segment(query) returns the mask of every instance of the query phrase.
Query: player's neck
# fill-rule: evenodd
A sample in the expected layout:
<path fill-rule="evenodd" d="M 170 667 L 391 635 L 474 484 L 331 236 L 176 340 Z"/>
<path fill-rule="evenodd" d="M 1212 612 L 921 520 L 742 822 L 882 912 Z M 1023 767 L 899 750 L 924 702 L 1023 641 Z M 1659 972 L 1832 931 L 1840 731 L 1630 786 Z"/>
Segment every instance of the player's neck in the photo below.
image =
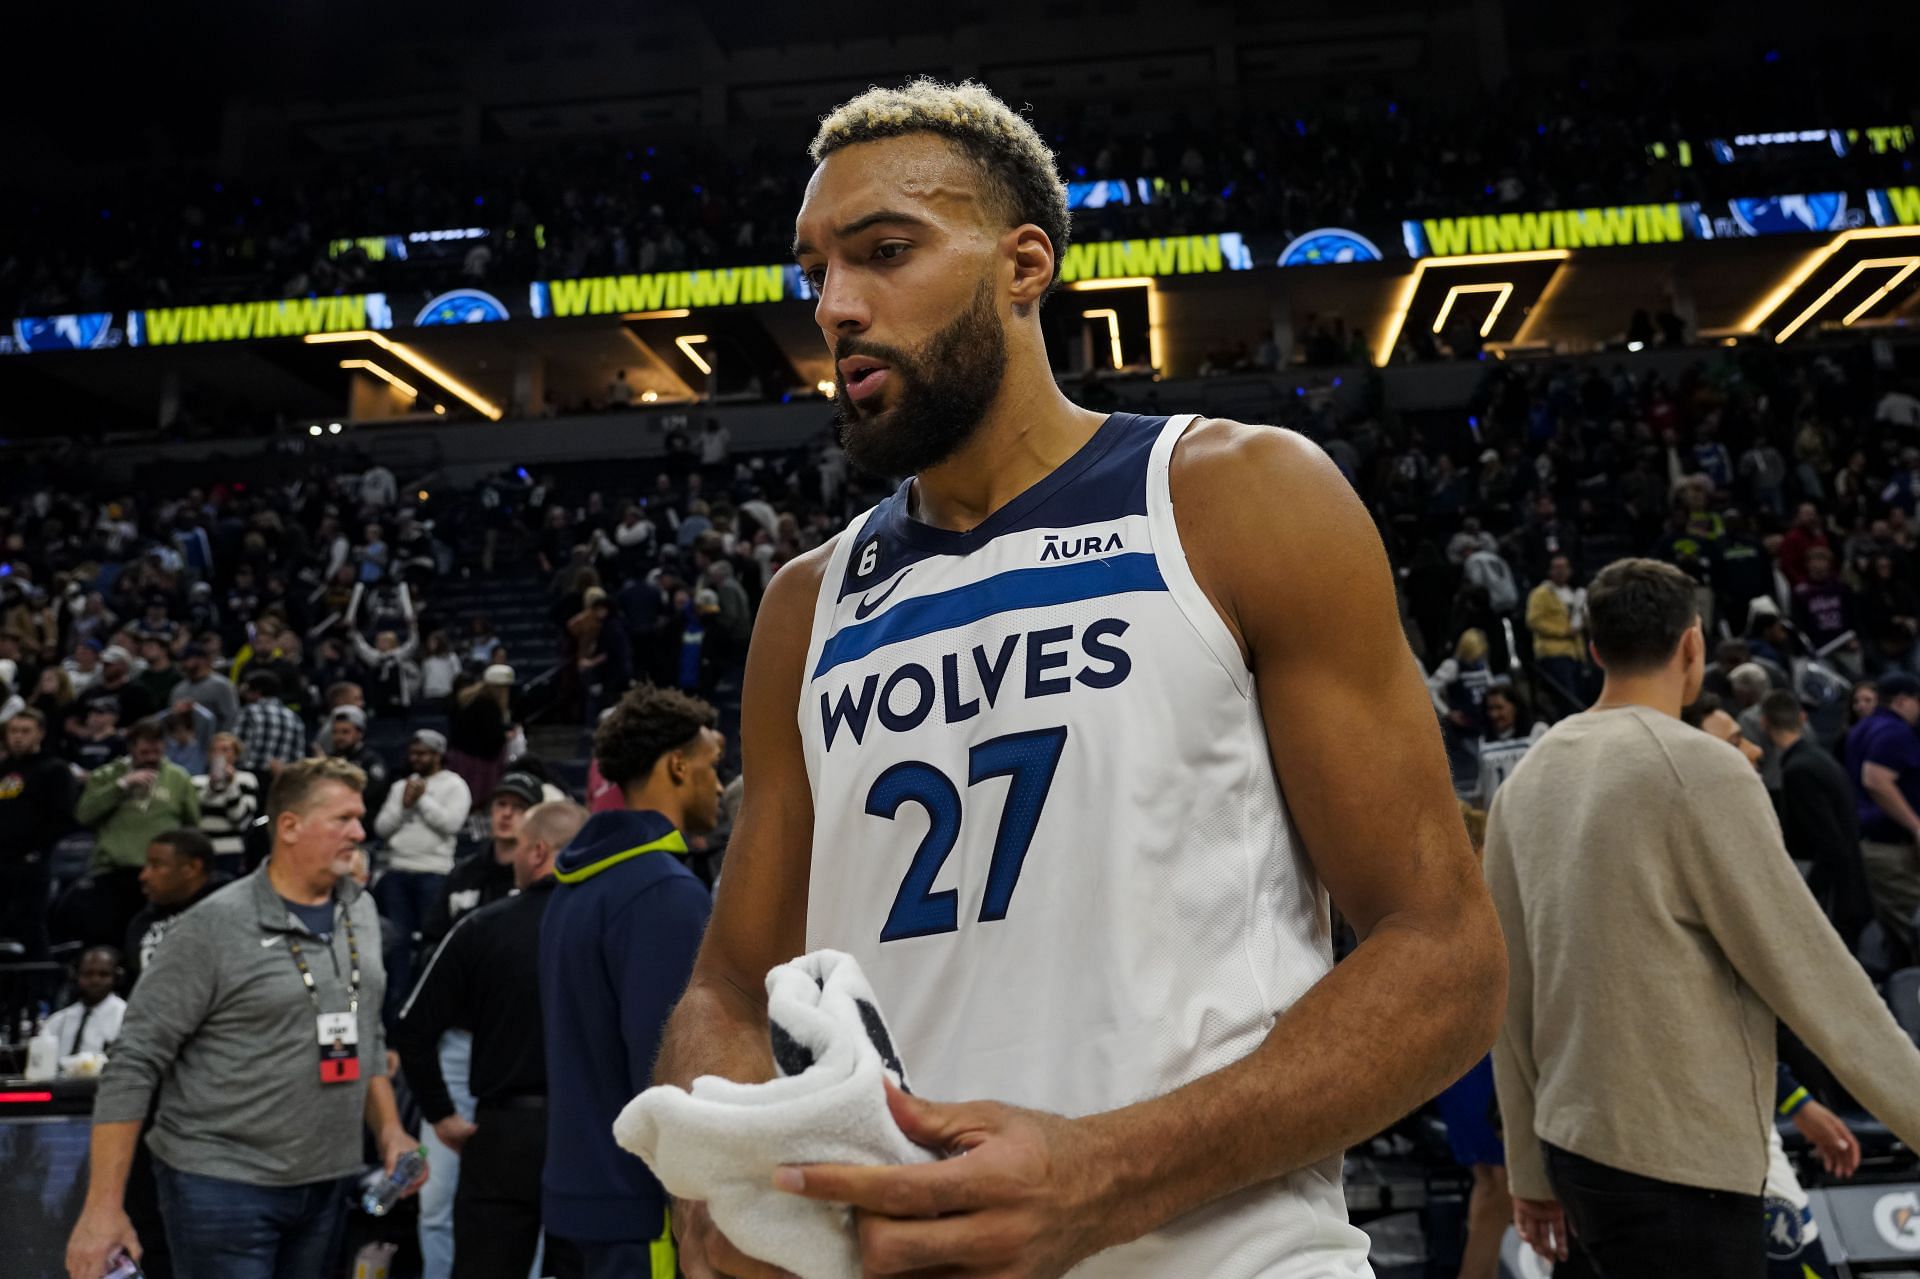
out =
<path fill-rule="evenodd" d="M 320 905 L 332 899 L 336 878 L 328 868 L 315 873 L 303 874 L 277 854 L 269 858 L 267 869 L 269 881 L 279 895 L 288 901 L 301 905 Z"/>
<path fill-rule="evenodd" d="M 652 811 L 658 813 L 669 821 L 675 829 L 684 829 L 684 802 L 669 783 L 657 784 L 649 783 L 625 792 L 625 806 L 630 811 Z"/>
<path fill-rule="evenodd" d="M 1589 709 L 1594 712 L 1638 706 L 1654 710 L 1673 718 L 1679 718 L 1684 704 L 1684 675 L 1657 672 L 1649 675 L 1628 677 L 1609 675 L 1598 700 Z"/>
<path fill-rule="evenodd" d="M 1043 377 L 1020 377 L 1011 370 L 980 428 L 954 456 L 915 477 L 911 512 L 916 520 L 942 529 L 969 531 L 1073 456 L 1104 422 L 1107 416 L 1075 406 L 1060 391 L 1043 365 L 1037 366 Z"/>

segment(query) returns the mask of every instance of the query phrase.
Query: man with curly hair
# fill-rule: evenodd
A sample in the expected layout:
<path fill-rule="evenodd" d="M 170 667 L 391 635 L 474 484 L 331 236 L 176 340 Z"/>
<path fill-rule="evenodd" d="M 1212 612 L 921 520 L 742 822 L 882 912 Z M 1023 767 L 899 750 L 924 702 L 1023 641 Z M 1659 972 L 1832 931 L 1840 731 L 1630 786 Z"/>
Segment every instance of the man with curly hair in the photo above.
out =
<path fill-rule="evenodd" d="M 843 444 L 862 469 L 908 478 L 832 542 L 782 568 L 765 595 L 746 671 L 742 733 L 747 789 L 716 914 L 654 1073 L 658 1083 L 773 1077 L 762 981 L 769 966 L 825 946 L 855 955 L 880 996 L 919 1096 L 892 1095 L 893 1115 L 910 1139 L 956 1157 L 908 1167 L 785 1167 L 778 1188 L 853 1208 L 869 1273 L 1272 1277 L 1366 1276 L 1367 1238 L 1346 1220 L 1340 1154 L 1421 1104 L 1487 1052 L 1501 1016 L 1505 968 L 1498 926 L 1460 820 L 1430 705 L 1397 620 L 1390 568 L 1367 512 L 1327 455 L 1296 434 L 1229 421 L 1092 412 L 1065 399 L 1050 368 L 1039 311 L 1063 272 L 1070 221 L 1052 153 L 1028 122 L 980 85 L 922 81 L 864 92 L 821 122 L 794 246 L 835 371 Z M 717 1233 L 702 1204 L 675 1203 L 681 1265 L 690 1278 L 773 1276 L 784 1257 L 747 1258 Z M 1332 966 L 1328 895 L 1362 938 L 1346 962 Z"/>
<path fill-rule="evenodd" d="M 548 1052 L 548 1140 L 541 1211 L 547 1232 L 577 1245 L 585 1279 L 673 1273 L 665 1193 L 644 1164 L 616 1146 L 611 1125 L 624 1104 L 649 1084 L 662 1025 L 687 981 L 709 912 L 708 890 L 680 859 L 689 852 L 685 836 L 709 833 L 717 825 L 722 789 L 717 770 L 725 749 L 712 707 L 677 690 L 645 687 L 630 692 L 604 717 L 595 734 L 594 754 L 605 777 L 624 793 L 625 809 L 595 813 L 554 860 L 555 888 L 540 929 L 540 995 Z"/>

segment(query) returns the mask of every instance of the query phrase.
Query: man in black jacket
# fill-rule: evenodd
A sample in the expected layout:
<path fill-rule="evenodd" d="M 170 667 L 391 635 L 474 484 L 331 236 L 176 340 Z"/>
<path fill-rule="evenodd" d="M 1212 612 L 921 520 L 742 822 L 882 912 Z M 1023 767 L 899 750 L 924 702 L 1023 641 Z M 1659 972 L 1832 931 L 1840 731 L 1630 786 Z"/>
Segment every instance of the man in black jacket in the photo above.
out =
<path fill-rule="evenodd" d="M 366 741 L 367 718 L 363 709 L 352 705 L 343 705 L 331 710 L 327 754 L 353 764 L 367 775 L 367 784 L 364 799 L 368 812 L 378 814 L 390 786 L 387 763 Z"/>
<path fill-rule="evenodd" d="M 546 1067 L 539 984 L 539 934 L 553 887 L 553 859 L 587 820 L 585 809 L 563 801 L 539 804 L 526 813 L 511 859 L 517 895 L 461 915 L 427 964 L 391 1035 L 415 1095 L 441 1141 L 460 1156 L 459 1183 L 454 1202 L 454 1244 L 457 1273 L 482 1279 L 523 1279 L 533 1262 L 541 1233 L 541 1178 L 546 1149 Z M 458 1026 L 472 1030 L 471 1090 L 475 1101 L 475 1120 L 468 1122 L 457 1112 L 441 1071 L 438 1047 L 443 1033 Z M 557 1240 L 549 1239 L 544 1271 L 564 1277 L 578 1275 L 578 1263 Z"/>
<path fill-rule="evenodd" d="M 123 954 L 128 986 L 135 984 L 164 937 L 184 911 L 230 880 L 214 870 L 212 841 L 198 830 L 180 829 L 167 832 L 151 841 L 146 849 L 146 863 L 139 876 L 140 887 L 148 903 L 131 921 Z"/>
<path fill-rule="evenodd" d="M 1796 695 L 1784 689 L 1768 693 L 1759 704 L 1762 722 L 1780 758 L 1781 784 L 1777 802 L 1785 845 L 1794 860 L 1808 867 L 1808 885 L 1850 950 L 1856 948 L 1860 932 L 1873 916 L 1873 903 L 1862 859 L 1854 792 L 1844 769 L 1828 752 L 1804 736 L 1804 714 Z"/>
<path fill-rule="evenodd" d="M 28 708 L 16 713 L 5 725 L 5 756 L 0 758 L 0 937 L 23 943 L 27 960 L 45 959 L 48 947 L 47 921 L 52 847 L 72 826 L 77 787 L 68 763 L 42 751 L 46 720 L 39 710 Z"/>

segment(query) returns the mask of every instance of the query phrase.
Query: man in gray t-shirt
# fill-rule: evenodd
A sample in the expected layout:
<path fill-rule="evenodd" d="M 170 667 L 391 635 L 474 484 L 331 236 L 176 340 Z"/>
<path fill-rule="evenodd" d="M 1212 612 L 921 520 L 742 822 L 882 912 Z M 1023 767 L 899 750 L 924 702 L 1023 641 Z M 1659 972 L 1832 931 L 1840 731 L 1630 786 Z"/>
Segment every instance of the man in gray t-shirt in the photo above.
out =
<path fill-rule="evenodd" d="M 231 732 L 238 717 L 239 705 L 237 694 L 232 681 L 213 671 L 210 657 L 202 648 L 189 648 L 182 657 L 180 666 L 182 677 L 173 687 L 167 700 L 170 706 L 184 699 L 193 701 L 204 707 L 214 715 L 218 732 Z"/>

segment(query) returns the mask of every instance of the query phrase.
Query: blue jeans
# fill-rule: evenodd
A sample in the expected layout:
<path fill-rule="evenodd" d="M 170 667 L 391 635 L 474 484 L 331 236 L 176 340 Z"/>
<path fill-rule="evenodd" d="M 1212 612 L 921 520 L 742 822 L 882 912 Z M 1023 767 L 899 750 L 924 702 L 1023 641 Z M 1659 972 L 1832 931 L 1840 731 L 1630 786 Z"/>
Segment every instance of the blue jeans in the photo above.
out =
<path fill-rule="evenodd" d="M 387 996 L 384 1011 L 389 1022 L 393 1020 L 411 991 L 413 959 L 416 942 L 427 916 L 444 891 L 446 875 L 432 872 L 389 871 L 374 883 L 372 891 L 379 913 L 389 921 L 405 940 L 396 957 L 395 970 L 387 974 Z"/>
<path fill-rule="evenodd" d="M 454 1262 L 454 1201 L 459 1179 L 459 1156 L 441 1142 L 432 1126 L 422 1122 L 421 1139 L 427 1149 L 431 1176 L 419 1194 L 418 1237 L 423 1259 L 422 1279 L 451 1279 Z M 439 1045 L 439 1065 L 457 1114 L 471 1122 L 474 1117 L 474 1101 L 469 1086 L 472 1045 L 472 1034 L 461 1029 L 444 1032 Z"/>
<path fill-rule="evenodd" d="M 174 1270 L 179 1279 L 330 1279 L 343 1233 L 349 1183 L 337 1179 L 292 1187 L 269 1187 L 184 1172 L 154 1159 L 158 1193 Z"/>

